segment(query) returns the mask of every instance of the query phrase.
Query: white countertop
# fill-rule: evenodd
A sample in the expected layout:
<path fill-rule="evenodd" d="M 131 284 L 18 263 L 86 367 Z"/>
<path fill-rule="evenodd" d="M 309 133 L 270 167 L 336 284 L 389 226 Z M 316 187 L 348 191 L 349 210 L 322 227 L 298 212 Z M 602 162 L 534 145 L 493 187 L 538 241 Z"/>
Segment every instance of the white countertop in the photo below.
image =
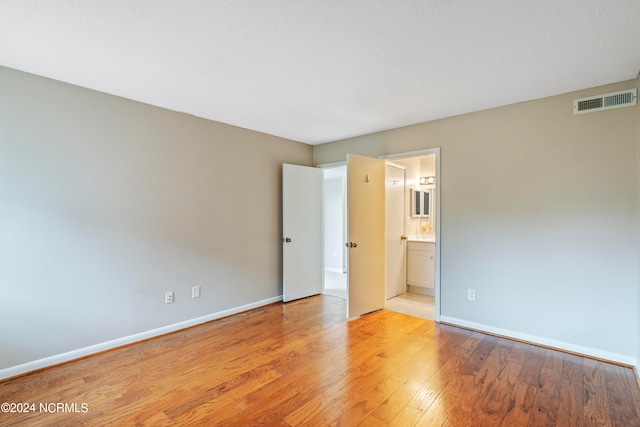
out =
<path fill-rule="evenodd" d="M 407 236 L 407 241 L 416 242 L 422 242 L 435 243 L 435 235 L 433 234 L 424 234 L 422 235 L 411 235 Z"/>

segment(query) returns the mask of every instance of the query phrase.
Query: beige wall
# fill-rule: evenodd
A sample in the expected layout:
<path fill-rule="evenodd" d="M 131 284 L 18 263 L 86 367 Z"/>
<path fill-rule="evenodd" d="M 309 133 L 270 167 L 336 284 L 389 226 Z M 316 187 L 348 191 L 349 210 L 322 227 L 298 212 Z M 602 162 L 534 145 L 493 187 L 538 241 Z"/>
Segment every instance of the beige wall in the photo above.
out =
<path fill-rule="evenodd" d="M 314 164 L 344 161 L 346 153 L 377 156 L 441 147 L 441 241 L 441 314 L 445 320 L 633 364 L 638 353 L 638 289 L 636 209 L 636 178 L 637 108 L 624 108 L 574 116 L 572 112 L 572 99 L 635 87 L 636 79 L 615 84 L 344 140 L 314 147 Z M 467 288 L 477 289 L 477 300 L 473 302 L 467 300 Z"/>
<path fill-rule="evenodd" d="M 226 310 L 278 297 L 281 293 L 281 163 L 312 164 L 311 146 L 158 108 L 0 67 L 0 289 L 0 370 L 19 365 Z M 164 305 L 164 292 L 175 291 L 175 304 Z M 191 299 L 191 286 L 201 286 L 201 299 Z"/>
<path fill-rule="evenodd" d="M 637 160 L 636 164 L 637 182 L 637 199 L 638 205 L 637 209 L 638 215 L 638 240 L 640 246 L 640 104 L 640 101 L 636 107 L 637 115 L 636 127 L 637 137 L 636 152 Z M 638 305 L 636 314 L 637 318 L 637 334 L 636 349 L 637 353 L 636 360 L 636 374 L 640 385 L 640 273 L 639 271 L 638 292 Z M 636 82 L 636 87 L 640 88 L 640 72 Z M 639 245 L 638 250 L 638 266 L 640 269 L 640 247 Z"/>

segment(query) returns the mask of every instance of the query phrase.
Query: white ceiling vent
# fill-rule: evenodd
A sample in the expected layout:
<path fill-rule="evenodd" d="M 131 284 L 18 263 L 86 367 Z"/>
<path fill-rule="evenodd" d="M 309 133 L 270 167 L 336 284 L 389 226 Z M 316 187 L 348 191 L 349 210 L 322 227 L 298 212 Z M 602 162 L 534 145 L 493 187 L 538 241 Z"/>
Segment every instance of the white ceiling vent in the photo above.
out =
<path fill-rule="evenodd" d="M 577 99 L 574 100 L 573 109 L 573 114 L 581 114 L 598 111 L 636 105 L 637 101 L 637 88 L 606 94 L 593 97 Z"/>

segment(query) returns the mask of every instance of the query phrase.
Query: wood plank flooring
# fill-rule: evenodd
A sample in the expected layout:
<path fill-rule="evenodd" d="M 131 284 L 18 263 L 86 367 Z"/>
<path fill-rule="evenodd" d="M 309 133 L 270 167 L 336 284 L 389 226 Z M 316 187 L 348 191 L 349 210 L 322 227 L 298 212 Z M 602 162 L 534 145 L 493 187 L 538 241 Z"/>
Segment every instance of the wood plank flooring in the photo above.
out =
<path fill-rule="evenodd" d="M 71 425 L 106 426 L 155 425 L 284 426 L 337 426 L 640 426 L 640 391 L 631 369 L 445 325 L 385 310 L 346 322 L 344 300 L 327 296 L 319 296 L 283 304 L 276 304 L 13 379 L 0 383 L 0 402 L 36 404 L 35 410 L 27 413 L 0 413 L 0 426 Z M 62 410 L 50 403 L 68 404 Z M 39 407 L 41 403 L 53 411 L 45 412 Z"/>

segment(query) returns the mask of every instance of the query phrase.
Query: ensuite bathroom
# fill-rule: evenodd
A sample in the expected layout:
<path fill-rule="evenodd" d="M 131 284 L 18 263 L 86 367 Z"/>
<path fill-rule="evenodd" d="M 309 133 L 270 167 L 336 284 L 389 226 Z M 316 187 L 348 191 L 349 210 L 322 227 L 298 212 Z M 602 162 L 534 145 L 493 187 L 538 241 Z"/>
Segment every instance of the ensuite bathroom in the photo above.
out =
<path fill-rule="evenodd" d="M 436 218 L 437 202 L 436 158 L 434 154 L 387 160 L 385 178 L 386 234 L 386 309 L 428 319 L 434 319 L 435 313 Z M 324 168 L 323 210 L 324 232 L 324 293 L 346 299 L 348 282 L 348 254 L 343 242 L 348 242 L 347 219 L 347 173 L 345 165 Z"/>

